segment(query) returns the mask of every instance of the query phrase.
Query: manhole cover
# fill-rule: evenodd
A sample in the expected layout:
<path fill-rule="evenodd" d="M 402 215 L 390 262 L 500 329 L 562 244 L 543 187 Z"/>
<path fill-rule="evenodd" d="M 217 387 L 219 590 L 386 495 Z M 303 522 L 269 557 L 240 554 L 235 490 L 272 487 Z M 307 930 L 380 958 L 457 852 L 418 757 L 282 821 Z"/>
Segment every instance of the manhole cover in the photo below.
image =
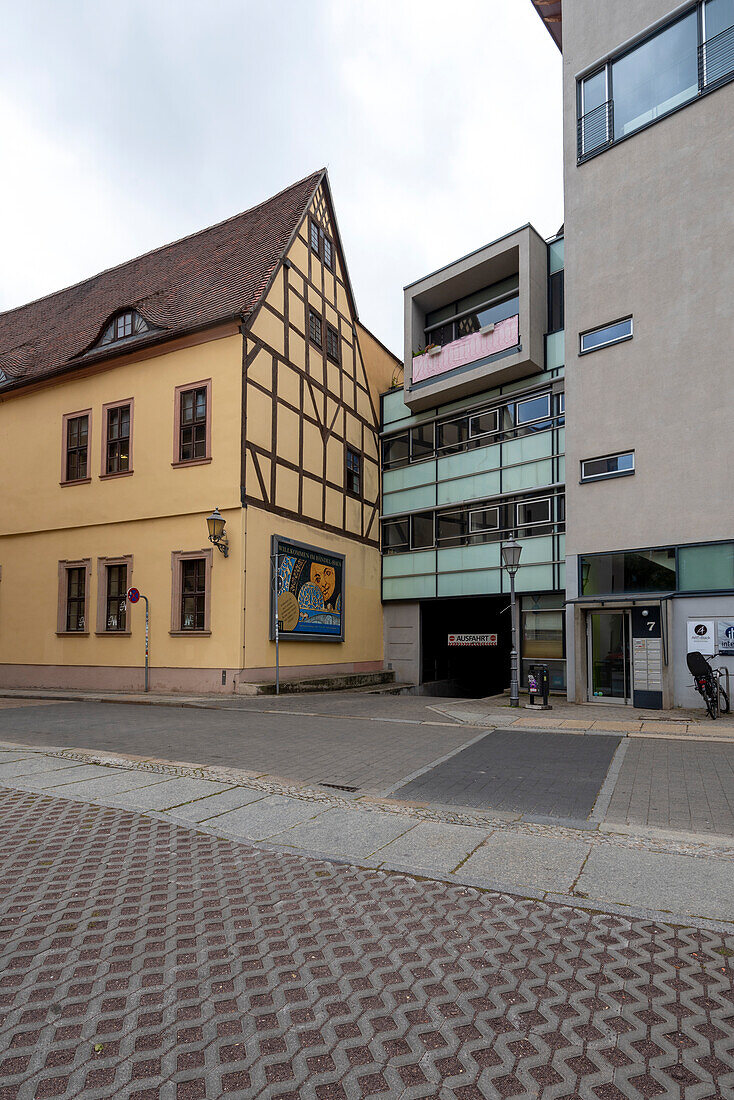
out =
<path fill-rule="evenodd" d="M 355 786 L 343 785 L 331 783 L 323 781 L 319 781 L 321 786 L 328 788 L 352 793 L 356 792 L 360 789 Z"/>

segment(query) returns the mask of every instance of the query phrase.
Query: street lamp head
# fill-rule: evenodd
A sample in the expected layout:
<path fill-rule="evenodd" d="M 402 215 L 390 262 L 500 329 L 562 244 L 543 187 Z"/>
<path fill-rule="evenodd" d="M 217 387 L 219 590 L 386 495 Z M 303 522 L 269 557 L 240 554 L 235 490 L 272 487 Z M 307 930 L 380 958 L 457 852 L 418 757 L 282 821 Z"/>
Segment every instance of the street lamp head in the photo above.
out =
<path fill-rule="evenodd" d="M 502 555 L 504 567 L 510 576 L 514 576 L 518 570 L 522 548 L 513 537 L 502 544 Z"/>
<path fill-rule="evenodd" d="M 225 527 L 226 521 L 216 507 L 213 512 L 206 518 L 209 541 L 219 549 L 226 558 L 228 555 L 228 541 L 225 532 Z"/>

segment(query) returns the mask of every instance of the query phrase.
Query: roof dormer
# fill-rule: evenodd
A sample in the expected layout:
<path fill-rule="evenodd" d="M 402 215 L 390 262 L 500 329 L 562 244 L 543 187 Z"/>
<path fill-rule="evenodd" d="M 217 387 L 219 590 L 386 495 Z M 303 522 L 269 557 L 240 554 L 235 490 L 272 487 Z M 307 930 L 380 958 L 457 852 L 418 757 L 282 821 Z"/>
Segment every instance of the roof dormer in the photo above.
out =
<path fill-rule="evenodd" d="M 143 317 L 135 309 L 126 309 L 116 314 L 107 325 L 94 347 L 101 347 L 109 344 L 116 343 L 136 337 L 148 332 L 150 327 Z"/>

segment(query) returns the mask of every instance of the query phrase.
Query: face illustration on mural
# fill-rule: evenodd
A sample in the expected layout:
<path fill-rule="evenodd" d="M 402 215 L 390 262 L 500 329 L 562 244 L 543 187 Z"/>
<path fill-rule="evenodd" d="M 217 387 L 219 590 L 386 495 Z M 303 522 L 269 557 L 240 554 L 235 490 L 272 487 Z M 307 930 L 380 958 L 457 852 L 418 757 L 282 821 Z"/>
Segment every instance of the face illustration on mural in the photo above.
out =
<path fill-rule="evenodd" d="M 336 584 L 336 576 L 334 567 L 312 563 L 311 567 L 310 576 L 311 581 L 318 586 L 322 593 L 325 605 L 327 605 L 334 592 Z"/>

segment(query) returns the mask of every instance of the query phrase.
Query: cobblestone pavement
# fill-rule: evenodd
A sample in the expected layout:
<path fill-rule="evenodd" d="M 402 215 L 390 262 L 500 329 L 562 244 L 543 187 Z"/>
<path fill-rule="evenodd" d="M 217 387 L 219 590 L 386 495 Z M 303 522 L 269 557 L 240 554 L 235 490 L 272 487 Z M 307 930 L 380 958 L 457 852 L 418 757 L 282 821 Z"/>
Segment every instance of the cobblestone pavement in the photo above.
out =
<path fill-rule="evenodd" d="M 4 941 L 4 969 L 0 985 L 0 1097 L 4 1100 L 79 1096 L 87 1100 L 214 1100 L 223 1096 L 345 1100 L 352 1097 L 441 1098 L 525 1097 L 619 1100 L 624 1097 L 731 1098 L 734 1087 L 734 937 L 486 892 L 258 849 L 140 815 L 26 792 L 0 793 L 0 920 Z"/>
<path fill-rule="evenodd" d="M 608 821 L 722 834 L 734 835 L 734 744 L 708 744 L 689 741 L 630 739 L 609 806 L 607 817 Z"/>
<path fill-rule="evenodd" d="M 402 786 L 395 792 L 396 796 L 458 806 L 495 809 L 584 820 L 591 812 L 621 738 L 612 736 L 584 737 L 557 732 L 549 734 L 527 731 L 498 729 Z"/>

